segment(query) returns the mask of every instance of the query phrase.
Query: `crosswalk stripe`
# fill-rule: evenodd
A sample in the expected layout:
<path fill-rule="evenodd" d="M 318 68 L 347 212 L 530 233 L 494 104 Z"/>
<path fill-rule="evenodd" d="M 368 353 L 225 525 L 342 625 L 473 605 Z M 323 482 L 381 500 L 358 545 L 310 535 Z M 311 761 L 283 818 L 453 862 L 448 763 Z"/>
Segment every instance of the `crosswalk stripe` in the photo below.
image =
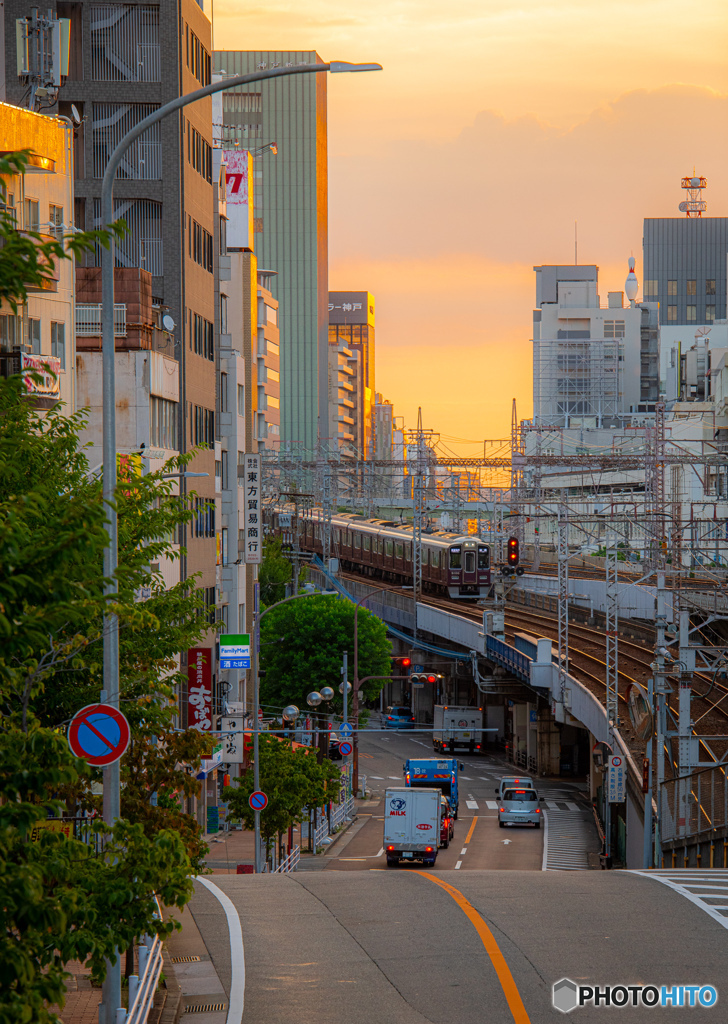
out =
<path fill-rule="evenodd" d="M 559 810 L 558 804 L 556 802 L 549 800 L 545 800 L 546 805 L 548 809 L 553 810 Z"/>
<path fill-rule="evenodd" d="M 498 805 L 496 801 L 490 800 L 486 800 L 485 802 L 488 809 L 492 810 L 496 810 L 498 809 Z"/>
<path fill-rule="evenodd" d="M 567 801 L 566 804 L 567 809 L 571 811 L 579 811 L 581 808 L 576 804 L 572 802 Z"/>
<path fill-rule="evenodd" d="M 588 852 L 598 849 L 598 839 L 593 822 L 580 812 L 556 810 L 551 806 L 552 802 L 546 801 L 551 812 L 544 816 L 545 827 L 544 838 L 544 852 L 542 866 L 542 870 L 588 870 Z"/>
<path fill-rule="evenodd" d="M 629 873 L 651 879 L 665 885 L 679 893 L 710 916 L 728 931 L 728 917 L 725 912 L 728 911 L 728 905 L 715 905 L 705 901 L 717 898 L 728 899 L 728 869 L 713 869 L 707 870 L 693 869 L 689 874 L 680 870 L 660 869 L 647 871 L 631 870 Z"/>
<path fill-rule="evenodd" d="M 466 805 L 468 809 L 473 810 L 478 810 L 480 805 L 474 800 L 466 800 Z"/>

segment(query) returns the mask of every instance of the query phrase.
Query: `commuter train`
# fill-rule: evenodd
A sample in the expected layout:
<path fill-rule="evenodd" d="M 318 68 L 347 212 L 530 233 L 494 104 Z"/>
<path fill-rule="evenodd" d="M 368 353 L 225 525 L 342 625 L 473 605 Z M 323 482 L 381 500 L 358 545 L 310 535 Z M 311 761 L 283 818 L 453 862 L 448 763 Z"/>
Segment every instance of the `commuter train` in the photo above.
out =
<path fill-rule="evenodd" d="M 338 514 L 331 518 L 331 556 L 338 558 L 342 567 L 372 577 L 397 583 L 411 584 L 413 572 L 413 528 L 393 521 L 369 519 L 352 514 Z M 423 590 L 442 593 L 454 599 L 473 599 L 487 596 L 491 583 L 490 547 L 477 537 L 441 532 L 422 534 L 422 572 Z M 298 538 L 301 549 L 323 556 L 322 534 L 323 526 L 321 510 L 311 509 L 299 515 Z M 279 517 L 284 514 L 288 533 L 291 513 L 278 507 L 266 511 L 268 530 L 277 534 L 281 532 Z"/>

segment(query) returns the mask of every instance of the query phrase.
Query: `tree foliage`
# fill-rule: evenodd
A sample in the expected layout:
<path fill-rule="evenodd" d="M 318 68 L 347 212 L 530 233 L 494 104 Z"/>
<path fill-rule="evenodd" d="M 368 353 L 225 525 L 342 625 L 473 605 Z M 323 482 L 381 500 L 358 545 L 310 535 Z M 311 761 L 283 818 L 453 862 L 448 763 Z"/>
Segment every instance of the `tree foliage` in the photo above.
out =
<path fill-rule="evenodd" d="M 286 589 L 293 579 L 293 563 L 283 554 L 283 543 L 281 539 L 276 537 L 269 537 L 264 540 L 263 549 L 263 559 L 259 569 L 260 600 L 263 607 L 267 607 L 284 599 L 286 595 Z M 298 579 L 299 587 L 305 582 L 306 574 L 306 566 L 301 566 Z"/>
<path fill-rule="evenodd" d="M 313 596 L 308 598 L 289 602 L 269 611 L 261 622 L 261 664 L 264 674 L 261 683 L 261 701 L 265 704 L 282 707 L 290 703 L 301 706 L 309 692 L 331 685 L 337 696 L 330 706 L 337 712 L 344 706 L 339 693 L 343 652 L 348 651 L 350 681 L 353 677 L 355 606 L 348 601 L 324 596 Z M 389 676 L 391 672 L 391 646 L 384 623 L 368 610 L 360 607 L 358 613 L 359 679 L 369 676 Z M 371 680 L 361 688 L 360 700 L 370 700 L 377 696 L 383 685 L 382 680 Z"/>
<path fill-rule="evenodd" d="M 190 874 L 198 869 L 204 848 L 197 823 L 182 811 L 177 796 L 191 794 L 198 785 L 181 761 L 194 769 L 208 741 L 202 736 L 174 733 L 177 652 L 198 642 L 209 626 L 194 578 L 169 590 L 150 564 L 177 555 L 170 542 L 176 526 L 191 519 L 193 495 L 180 499 L 162 473 L 122 477 L 116 496 L 119 519 L 118 593 L 111 607 L 104 592 L 103 550 L 107 540 L 101 482 L 91 471 L 78 439 L 85 417 L 56 408 L 40 416 L 20 377 L 0 380 L 0 892 L 0 1024 L 54 1020 L 47 1004 L 63 1001 L 64 966 L 69 959 L 90 959 L 95 972 L 102 973 L 104 960 L 144 932 L 167 932 L 173 925 L 155 920 L 155 892 L 169 906 L 182 906 L 191 896 Z M 122 764 L 122 815 L 111 831 L 98 824 L 98 845 L 42 830 L 32 842 L 33 828 L 50 816 L 100 807 L 90 787 L 99 774 L 71 755 L 62 732 L 70 717 L 84 705 L 98 700 L 103 676 L 103 617 L 110 607 L 119 615 L 122 708 L 132 726 L 132 745 Z M 0 300 L 15 308 L 25 300 L 27 289 L 52 273 L 48 262 L 109 238 L 97 232 L 62 242 L 17 231 L 8 211 L 0 210 Z M 0 175 L 22 172 L 23 154 L 0 158 Z M 172 460 L 164 471 L 182 469 L 191 455 Z"/>
<path fill-rule="evenodd" d="M 320 807 L 337 797 L 340 771 L 328 759 L 319 764 L 314 750 L 298 746 L 294 748 L 289 741 L 261 734 L 259 741 L 259 769 L 260 787 L 268 798 L 268 804 L 260 816 L 262 837 L 268 841 L 305 819 L 308 808 Z M 254 790 L 254 772 L 251 766 L 233 785 L 224 789 L 223 798 L 229 801 L 229 814 L 241 818 L 246 828 L 253 830 L 255 816 L 247 801 Z"/>

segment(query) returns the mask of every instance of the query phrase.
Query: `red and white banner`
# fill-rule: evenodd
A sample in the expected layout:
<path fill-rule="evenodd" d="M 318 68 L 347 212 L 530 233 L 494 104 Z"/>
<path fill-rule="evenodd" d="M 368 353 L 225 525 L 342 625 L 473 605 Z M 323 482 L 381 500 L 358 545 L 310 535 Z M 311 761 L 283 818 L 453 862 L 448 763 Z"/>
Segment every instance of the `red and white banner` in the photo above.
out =
<path fill-rule="evenodd" d="M 208 732 L 212 730 L 212 647 L 188 649 L 188 728 Z"/>

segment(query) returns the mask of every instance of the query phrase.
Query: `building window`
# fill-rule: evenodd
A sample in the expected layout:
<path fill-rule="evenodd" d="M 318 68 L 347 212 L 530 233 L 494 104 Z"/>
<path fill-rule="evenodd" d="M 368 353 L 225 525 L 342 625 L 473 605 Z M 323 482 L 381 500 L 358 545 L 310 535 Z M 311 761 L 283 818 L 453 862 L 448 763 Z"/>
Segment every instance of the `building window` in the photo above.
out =
<path fill-rule="evenodd" d="M 695 296 L 697 293 L 697 284 L 696 280 L 692 279 L 686 281 L 686 294 L 689 296 Z"/>
<path fill-rule="evenodd" d="M 188 223 L 188 250 L 193 260 L 209 272 L 213 273 L 213 236 L 194 220 L 190 219 Z"/>
<path fill-rule="evenodd" d="M 212 183 L 212 148 L 198 131 L 187 120 L 187 154 L 188 160 L 196 171 L 208 182 Z"/>
<path fill-rule="evenodd" d="M 16 344 L 16 316 L 9 314 L 0 314 L 0 347 L 5 351 L 12 351 Z"/>
<path fill-rule="evenodd" d="M 686 305 L 686 318 L 687 322 L 695 322 L 697 318 L 696 312 L 697 308 L 695 305 Z"/>
<path fill-rule="evenodd" d="M 115 267 L 139 267 L 148 271 L 153 276 L 163 276 L 162 203 L 144 199 L 120 199 L 114 201 L 114 219 L 123 219 L 128 229 L 124 238 L 115 240 Z M 100 199 L 94 199 L 94 228 L 101 228 L 101 214 Z M 96 246 L 96 266 L 101 266 L 101 246 Z"/>
<path fill-rule="evenodd" d="M 243 416 L 245 415 L 245 389 L 243 385 L 238 384 L 237 389 L 237 407 L 238 415 Z"/>
<path fill-rule="evenodd" d="M 624 338 L 625 334 L 625 321 L 621 320 L 604 320 L 604 339 Z"/>
<path fill-rule="evenodd" d="M 194 77 L 204 86 L 211 84 L 211 57 L 194 32 L 188 30 L 187 49 L 186 53 L 187 57 L 187 65 Z"/>
<path fill-rule="evenodd" d="M 245 621 L 245 604 L 241 603 L 238 607 L 238 629 L 241 634 L 245 632 L 246 619 Z"/>
<path fill-rule="evenodd" d="M 227 255 L 227 222 L 226 218 L 221 216 L 219 219 L 219 249 L 220 255 Z"/>
<path fill-rule="evenodd" d="M 179 450 L 178 438 L 178 403 L 154 396 L 150 396 L 150 444 L 156 446 L 170 450 Z"/>
<path fill-rule="evenodd" d="M 93 127 L 92 131 L 94 178 L 102 179 L 111 155 L 124 135 L 150 114 L 159 109 L 159 104 L 123 103 L 93 103 Z M 128 147 L 115 174 L 115 179 L 157 180 L 162 178 L 162 158 L 161 123 L 151 126 Z"/>
<path fill-rule="evenodd" d="M 224 567 L 228 565 L 228 528 L 222 528 L 221 533 L 221 563 Z"/>
<path fill-rule="evenodd" d="M 51 322 L 51 355 L 60 359 L 60 365 L 62 370 L 66 369 L 65 325 L 66 323 Z"/>
<path fill-rule="evenodd" d="M 26 343 L 29 350 L 32 354 L 41 354 L 41 320 L 34 318 L 29 318 L 26 322 Z"/>
<path fill-rule="evenodd" d="M 279 382 L 280 378 L 279 372 L 269 367 L 266 370 L 267 380 L 274 382 Z"/>
<path fill-rule="evenodd" d="M 224 372 L 220 372 L 220 412 L 228 412 L 228 374 Z"/>
<path fill-rule="evenodd" d="M 668 296 L 677 296 L 677 280 L 668 280 L 667 285 L 667 292 Z"/>
<path fill-rule="evenodd" d="M 95 81 L 161 82 L 161 70 L 159 28 L 159 5 L 107 4 L 90 4 L 91 68 L 91 78 Z"/>
<path fill-rule="evenodd" d="M 226 112 L 258 112 L 262 111 L 262 93 L 242 93 L 235 91 L 223 92 L 223 110 Z"/>
<path fill-rule="evenodd" d="M 265 303 L 266 321 L 272 324 L 277 325 L 277 310 Z"/>
<path fill-rule="evenodd" d="M 58 206 L 51 204 L 49 207 L 49 233 L 55 237 L 60 242 L 63 237 L 63 207 Z"/>
<path fill-rule="evenodd" d="M 705 310 L 705 317 L 706 323 L 711 322 L 715 320 L 715 305 L 706 305 Z"/>
<path fill-rule="evenodd" d="M 673 305 L 668 305 L 667 310 L 667 320 L 668 322 L 677 320 L 677 306 Z"/>
<path fill-rule="evenodd" d="M 221 456 L 221 490 L 227 490 L 229 486 L 228 477 L 228 451 L 222 451 Z"/>
<path fill-rule="evenodd" d="M 715 284 L 716 284 L 715 279 L 706 279 L 705 286 L 705 295 L 715 295 L 716 291 Z"/>
<path fill-rule="evenodd" d="M 279 409 L 280 407 L 280 403 L 279 399 L 271 395 L 267 395 L 266 398 L 268 408 Z"/>
<path fill-rule="evenodd" d="M 227 633 L 229 632 L 229 606 L 226 604 L 221 606 L 221 610 L 222 632 Z M 223 564 L 227 564 L 226 560 Z"/>
<path fill-rule="evenodd" d="M 226 295 L 220 294 L 220 334 L 228 334 L 228 304 Z"/>
<path fill-rule="evenodd" d="M 24 226 L 26 231 L 39 231 L 39 204 L 37 200 L 26 198 L 24 201 Z"/>
<path fill-rule="evenodd" d="M 206 447 L 210 449 L 214 449 L 215 434 L 215 416 L 214 412 L 199 406 L 194 406 L 193 414 L 191 424 L 192 443 L 196 446 Z"/>
<path fill-rule="evenodd" d="M 194 509 L 193 532 L 196 537 L 215 538 L 215 511 L 214 502 L 210 499 L 197 497 L 194 501 Z M 211 589 L 214 596 L 214 587 L 209 589 Z"/>
<path fill-rule="evenodd" d="M 214 362 L 214 325 L 199 315 L 190 311 L 190 346 L 196 353 Z"/>
<path fill-rule="evenodd" d="M 643 295 L 645 299 L 652 298 L 656 298 L 658 295 L 658 280 L 645 280 L 643 284 Z"/>

